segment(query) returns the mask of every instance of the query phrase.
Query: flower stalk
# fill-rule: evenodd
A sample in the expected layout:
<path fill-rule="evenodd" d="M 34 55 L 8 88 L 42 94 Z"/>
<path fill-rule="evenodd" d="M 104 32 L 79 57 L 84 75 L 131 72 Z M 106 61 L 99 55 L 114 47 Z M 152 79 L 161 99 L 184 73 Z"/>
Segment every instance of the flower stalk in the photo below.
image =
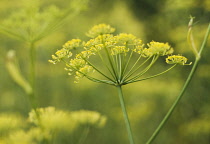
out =
<path fill-rule="evenodd" d="M 187 38 L 188 38 L 189 45 L 193 48 L 193 52 L 195 55 L 195 61 L 192 68 L 184 85 L 178 96 L 165 116 L 161 122 L 152 135 L 146 143 L 147 144 L 151 144 L 157 136 L 167 121 L 170 117 L 177 105 L 183 96 L 189 84 L 192 79 L 193 76 L 195 72 L 201 57 L 202 52 L 207 42 L 208 37 L 210 32 L 210 23 L 209 25 L 206 32 L 205 36 L 199 51 L 198 52 L 195 46 L 193 37 L 192 32 L 192 27 L 193 17 L 191 17 L 189 30 Z"/>
<path fill-rule="evenodd" d="M 35 45 L 35 41 L 34 43 L 33 41 L 29 43 L 30 53 L 30 62 L 29 60 L 30 68 L 30 76 L 29 81 L 32 88 L 32 91 L 29 95 L 30 102 L 32 107 L 34 110 L 36 109 L 38 105 L 37 104 L 37 99 L 35 97 L 35 77 L 36 79 L 35 66 L 36 54 Z"/>
<path fill-rule="evenodd" d="M 118 85 L 117 88 L 120 102 L 123 114 L 126 127 L 128 135 L 128 136 L 130 143 L 130 144 L 134 144 L 134 140 L 132 132 L 130 123 L 126 108 L 124 99 L 123 95 L 122 86 L 120 85 Z"/>

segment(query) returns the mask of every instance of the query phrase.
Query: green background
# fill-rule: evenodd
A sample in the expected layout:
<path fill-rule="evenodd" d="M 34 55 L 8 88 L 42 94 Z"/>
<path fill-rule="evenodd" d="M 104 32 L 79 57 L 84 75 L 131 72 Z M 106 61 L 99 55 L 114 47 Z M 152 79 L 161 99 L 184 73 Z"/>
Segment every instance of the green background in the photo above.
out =
<path fill-rule="evenodd" d="M 180 0 L 115 0 L 91 0 L 84 11 L 70 19 L 55 32 L 38 42 L 36 49 L 36 88 L 35 92 L 39 107 L 53 106 L 59 109 L 74 111 L 82 109 L 98 111 L 102 114 L 107 116 L 108 120 L 104 128 L 100 129 L 93 129 L 92 128 L 84 144 L 127 144 L 128 140 L 120 105 L 117 94 L 117 90 L 113 87 L 102 84 L 94 83 L 83 78 L 80 83 L 74 84 L 74 76 L 68 76 L 63 64 L 52 65 L 48 61 L 56 50 L 60 49 L 65 42 L 73 38 L 79 38 L 87 41 L 85 34 L 93 25 L 104 23 L 109 24 L 116 28 L 116 34 L 121 32 L 130 33 L 142 39 L 145 44 L 151 41 L 168 42 L 174 49 L 176 54 L 181 54 L 187 57 L 189 62 L 194 62 L 194 56 L 188 45 L 186 36 L 187 36 L 189 17 L 191 15 L 196 17 L 193 32 L 195 39 L 196 45 L 199 49 L 210 19 L 210 4 L 209 0 L 190 0 L 186 1 Z M 167 123 L 154 142 L 154 144 L 208 144 L 210 141 L 210 89 L 210 59 L 209 55 L 210 51 L 210 43 L 208 38 L 207 46 L 204 49 L 202 57 L 196 72 L 180 103 Z M 179 66 L 169 72 L 157 78 L 128 85 L 123 87 L 128 112 L 133 130 L 135 140 L 137 144 L 145 143 L 160 122 L 175 99 L 178 95 L 187 77 L 192 66 Z M 29 51 L 28 46 L 25 42 L 16 40 L 1 33 L 0 36 L 0 113 L 18 113 L 26 117 L 31 109 L 26 95 L 22 89 L 14 82 L 7 71 L 5 64 L 7 52 L 12 49 L 16 51 L 17 56 L 22 73 L 27 79 L 29 66 Z M 3 22 L 9 15 L 22 7 L 22 3 L 17 0 L 10 1 L 4 0 L 0 0 L 0 22 Z M 43 10 L 46 5 L 54 4 L 59 7 L 63 7 L 68 4 L 68 0 L 52 0 L 47 2 L 42 2 Z M 164 70 L 167 66 L 162 57 L 149 73 L 153 72 Z"/>

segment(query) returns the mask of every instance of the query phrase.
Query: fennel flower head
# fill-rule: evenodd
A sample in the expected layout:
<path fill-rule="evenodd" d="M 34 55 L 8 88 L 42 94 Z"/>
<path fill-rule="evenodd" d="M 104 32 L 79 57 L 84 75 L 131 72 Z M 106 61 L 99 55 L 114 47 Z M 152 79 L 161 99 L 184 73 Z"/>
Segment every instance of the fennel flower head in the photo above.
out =
<path fill-rule="evenodd" d="M 35 113 L 35 110 L 32 110 L 29 114 L 29 119 L 31 123 L 33 123 L 38 126 L 45 129 L 47 131 L 52 132 L 61 131 L 68 132 L 72 132 L 78 127 L 82 125 L 86 125 L 98 127 L 102 127 L 105 125 L 106 121 L 106 117 L 97 112 L 93 111 L 83 110 L 77 111 L 73 111 L 67 112 L 69 111 L 58 110 L 54 108 L 56 107 L 48 107 L 44 108 L 38 108 Z M 38 116 L 37 114 L 38 112 Z"/>
<path fill-rule="evenodd" d="M 7 138 L 6 136 L 6 144 L 34 144 L 41 143 L 46 140 L 51 138 L 50 134 L 48 132 L 44 132 L 42 129 L 38 128 L 32 128 L 27 131 L 20 130 L 12 132 L 12 134 L 11 132 Z"/>
<path fill-rule="evenodd" d="M 19 129 L 22 127 L 23 127 L 23 123 L 24 123 L 22 118 L 19 116 L 12 114 L 1 114 L 0 117 L 0 135 L 3 135 L 11 131 Z"/>
<path fill-rule="evenodd" d="M 74 39 L 70 40 L 64 44 L 62 48 L 57 51 L 53 56 L 52 54 L 52 60 L 48 61 L 54 64 L 63 61 L 66 65 L 65 71 L 66 69 L 70 75 L 74 74 L 76 84 L 83 76 L 94 82 L 104 83 L 117 86 L 135 82 L 139 81 L 160 75 L 161 74 L 157 74 L 146 78 L 142 76 L 155 64 L 155 63 L 159 57 L 169 56 L 165 59 L 167 64 L 173 64 L 173 66 L 165 71 L 166 72 L 176 65 L 178 64 L 182 65 L 186 65 L 187 60 L 184 56 L 178 55 L 172 55 L 174 51 L 172 47 L 167 43 L 152 41 L 147 44 L 144 44 L 141 39 L 131 34 L 123 33 L 118 34 L 114 35 L 115 28 L 113 28 L 109 25 L 105 24 L 99 24 L 90 29 L 86 34 L 91 38 L 87 41 L 83 41 L 79 39 Z M 162 75 L 164 72 L 161 72 Z"/>

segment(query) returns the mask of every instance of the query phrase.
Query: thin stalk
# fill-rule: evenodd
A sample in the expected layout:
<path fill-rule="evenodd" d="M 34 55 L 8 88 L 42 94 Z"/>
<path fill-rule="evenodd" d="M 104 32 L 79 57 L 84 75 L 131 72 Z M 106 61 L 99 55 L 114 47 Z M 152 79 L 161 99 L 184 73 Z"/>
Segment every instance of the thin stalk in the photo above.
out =
<path fill-rule="evenodd" d="M 34 89 L 34 87 L 35 83 L 34 85 L 35 79 L 35 47 L 33 42 L 30 42 L 30 83 L 33 89 Z"/>
<path fill-rule="evenodd" d="M 117 80 L 117 72 L 116 74 L 117 71 L 113 64 L 113 62 L 110 55 L 109 51 L 106 46 L 103 39 L 103 36 L 101 35 L 102 36 L 102 40 L 106 54 L 108 58 L 109 63 L 111 67 L 111 71 L 112 70 L 115 77 L 116 82 Z"/>
<path fill-rule="evenodd" d="M 114 64 L 116 71 L 115 69 L 116 73 L 116 77 L 117 77 L 116 81 L 120 80 L 119 79 L 119 66 L 120 68 L 119 63 L 119 57 L 118 56 L 119 54 L 112 56 L 113 60 L 113 66 Z"/>
<path fill-rule="evenodd" d="M 123 68 L 122 59 L 122 55 L 120 54 L 118 55 L 119 59 L 119 80 L 118 78 L 119 82 L 122 78 L 122 66 Z"/>
<path fill-rule="evenodd" d="M 198 53 L 198 57 L 200 58 L 202 52 L 205 46 L 208 39 L 208 38 L 210 31 L 210 23 L 209 23 L 207 31 L 202 44 L 200 49 Z"/>
<path fill-rule="evenodd" d="M 122 60 L 123 62 L 122 74 L 122 76 L 126 67 L 127 61 L 127 54 L 123 54 Z"/>
<path fill-rule="evenodd" d="M 38 104 L 37 106 L 37 101 L 35 95 L 35 79 L 36 75 L 35 70 L 35 63 L 36 55 L 35 46 L 35 42 L 31 41 L 30 43 L 29 41 L 30 47 L 30 78 L 29 76 L 30 80 L 30 84 L 32 89 L 32 92 L 29 94 L 28 94 L 31 106 L 35 113 L 40 124 L 40 116 L 38 111 L 37 110 Z"/>
<path fill-rule="evenodd" d="M 114 74 L 110 69 L 106 62 L 104 60 L 99 51 L 98 54 L 100 58 L 106 67 L 113 78 L 115 79 L 115 75 Z"/>
<path fill-rule="evenodd" d="M 0 32 L 1 32 L 7 35 L 15 38 L 19 40 L 25 41 L 28 39 L 22 35 L 18 34 L 20 33 L 15 32 L 10 29 L 5 27 L 2 25 L 0 25 Z"/>
<path fill-rule="evenodd" d="M 201 54 L 205 46 L 209 35 L 210 29 L 210 23 L 207 30 L 207 31 L 202 44 L 200 49 L 198 53 L 198 55 L 196 55 L 195 61 L 189 75 L 188 76 L 188 77 L 179 95 L 176 99 L 175 101 L 163 119 L 152 135 L 149 139 L 146 144 L 149 144 L 153 142 L 153 141 L 159 133 L 161 129 L 162 129 L 164 125 L 167 121 L 173 112 L 178 103 L 182 97 L 193 76 L 193 73 L 194 75 L 196 69 L 201 56 Z"/>
<path fill-rule="evenodd" d="M 115 85 L 116 84 L 112 81 L 104 80 L 100 80 L 87 75 L 84 73 L 75 68 L 70 66 L 68 63 L 67 61 L 66 63 L 66 61 L 62 59 L 63 62 L 69 67 L 70 67 L 76 71 L 83 75 L 90 80 L 94 82 L 103 83 L 111 85 Z"/>
<path fill-rule="evenodd" d="M 126 80 L 131 76 L 138 70 L 139 70 L 139 68 L 145 64 L 151 57 L 149 57 L 143 62 L 134 70 L 132 69 L 135 67 L 139 60 L 140 60 L 141 56 L 140 56 L 132 67 L 127 74 L 124 79 L 125 80 Z M 133 73 L 132 71 L 133 70 Z"/>
<path fill-rule="evenodd" d="M 179 95 L 176 99 L 175 101 L 165 116 L 157 128 L 149 139 L 146 144 L 150 144 L 156 137 L 159 133 L 162 128 L 169 118 L 174 110 L 178 103 L 182 97 L 189 83 L 190 82 L 195 71 L 198 63 L 198 61 L 196 60 L 190 73 L 181 91 Z"/>
<path fill-rule="evenodd" d="M 82 134 L 78 142 L 78 144 L 82 144 L 86 141 L 85 140 L 87 137 L 90 130 L 90 128 L 91 127 L 87 126 L 82 133 Z"/>
<path fill-rule="evenodd" d="M 94 82 L 101 83 L 109 84 L 110 85 L 114 85 L 115 87 L 116 84 L 114 82 L 106 80 L 99 80 L 84 74 L 85 77 Z M 78 72 L 80 72 L 79 70 Z"/>
<path fill-rule="evenodd" d="M 130 73 L 140 60 L 142 56 L 143 55 L 140 55 L 132 67 L 128 73 Z M 139 69 L 142 65 L 143 64 L 148 60 L 148 59 L 142 63 L 137 69 Z M 135 71 L 135 70 L 134 69 L 134 71 Z"/>
<path fill-rule="evenodd" d="M 34 42 L 30 42 L 30 74 L 29 78 L 31 87 L 32 89 L 32 91 L 29 95 L 30 102 L 33 109 L 36 111 L 37 105 L 36 99 L 35 96 L 35 59 L 36 55 L 35 46 Z"/>
<path fill-rule="evenodd" d="M 154 57 L 156 56 L 154 56 L 150 64 L 149 63 L 149 67 L 148 65 L 144 70 L 140 71 L 142 72 L 138 74 L 132 78 L 126 81 L 126 83 L 129 82 L 129 83 L 136 80 L 147 72 L 152 66 L 156 61 L 157 60 L 159 56 Z"/>
<path fill-rule="evenodd" d="M 126 54 L 121 54 L 120 57 L 121 57 L 120 61 L 121 59 L 121 64 L 120 77 L 120 81 L 121 81 L 123 77 L 123 73 L 125 66 L 125 60 Z"/>
<path fill-rule="evenodd" d="M 188 26 L 189 28 L 187 36 L 187 40 L 192 50 L 196 57 L 198 57 L 198 51 L 196 47 L 192 33 L 192 28 L 194 17 L 189 17 L 191 18 L 189 23 Z"/>
<path fill-rule="evenodd" d="M 113 66 L 112 64 L 111 67 L 112 69 L 112 65 L 113 67 L 112 71 L 115 81 L 119 80 L 118 79 L 118 73 L 117 75 L 118 63 L 117 56 L 115 55 L 111 55 L 110 57 L 113 63 Z M 113 69 L 114 69 L 114 70 L 113 71 Z"/>
<path fill-rule="evenodd" d="M 118 85 L 117 88 L 119 97 L 122 110 L 124 118 L 127 131 L 129 140 L 130 142 L 130 144 L 134 144 L 134 141 L 131 128 L 127 112 L 123 96 L 122 88 L 121 85 Z"/>
<path fill-rule="evenodd" d="M 121 64 L 122 62 L 121 66 L 120 79 L 121 83 L 122 82 L 124 75 L 124 73 L 126 68 L 127 62 L 127 58 L 126 60 L 127 55 L 125 54 L 121 54 Z"/>
<path fill-rule="evenodd" d="M 153 78 L 163 74 L 169 71 L 177 65 L 178 64 L 175 64 L 166 70 L 155 75 L 154 75 L 144 78 L 138 80 L 130 81 L 123 83 L 123 85 L 127 84 L 141 81 Z"/>
<path fill-rule="evenodd" d="M 125 73 L 127 67 L 130 60 L 130 57 L 129 57 L 129 60 L 127 61 L 126 57 L 127 57 L 127 53 L 124 53 L 121 56 L 123 56 L 121 57 L 122 58 L 122 69 L 121 69 L 121 73 L 120 74 L 121 76 L 120 80 L 122 81 L 123 76 L 124 77 L 124 73 Z M 130 49 L 128 48 L 128 45 L 126 41 L 126 50 L 127 48 Z M 130 51 L 130 50 L 129 51 Z"/>
<path fill-rule="evenodd" d="M 130 62 L 131 58 L 133 54 L 133 51 L 131 51 L 130 55 L 125 65 L 122 75 L 124 75 Z"/>
<path fill-rule="evenodd" d="M 107 76 L 94 66 L 91 62 L 86 59 L 83 58 L 83 60 L 84 60 L 91 66 L 99 73 L 106 78 L 113 82 L 114 82 L 112 79 Z"/>
<path fill-rule="evenodd" d="M 68 20 L 68 18 L 73 17 L 79 13 L 79 11 L 77 10 L 68 9 L 64 14 L 64 15 L 58 18 L 51 23 L 49 23 L 47 27 L 37 35 L 35 37 L 33 40 L 36 41 L 38 41 L 47 36 L 55 31 L 60 27 L 65 24 L 66 20 Z"/>

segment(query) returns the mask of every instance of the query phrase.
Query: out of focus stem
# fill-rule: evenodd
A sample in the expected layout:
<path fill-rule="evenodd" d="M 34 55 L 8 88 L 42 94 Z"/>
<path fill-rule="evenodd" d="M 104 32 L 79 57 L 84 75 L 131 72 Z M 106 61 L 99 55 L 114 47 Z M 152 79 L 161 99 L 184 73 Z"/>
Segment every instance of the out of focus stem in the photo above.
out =
<path fill-rule="evenodd" d="M 198 53 L 198 49 L 197 49 L 195 44 L 194 39 L 192 32 L 193 23 L 194 17 L 190 16 L 190 20 L 188 26 L 189 30 L 188 28 L 187 39 L 187 41 L 195 56 L 197 59 L 199 57 Z"/>
<path fill-rule="evenodd" d="M 35 46 L 35 42 L 31 41 L 33 42 L 29 42 L 30 54 L 30 63 L 29 61 L 30 65 L 30 72 L 29 79 L 32 90 L 33 91 L 29 94 L 29 98 L 32 108 L 36 111 L 37 106 L 37 102 L 35 96 L 35 75 L 36 77 L 35 70 L 35 61 L 36 55 Z"/>
<path fill-rule="evenodd" d="M 179 95 L 176 99 L 175 101 L 163 119 L 152 135 L 146 143 L 147 144 L 149 144 L 153 142 L 156 137 L 159 133 L 161 129 L 162 129 L 164 125 L 167 121 L 173 112 L 178 103 L 182 97 L 193 76 L 193 75 L 195 72 L 199 61 L 201 57 L 201 54 L 206 44 L 210 31 L 210 23 L 207 30 L 207 31 L 200 49 L 199 52 L 193 51 L 195 55 L 195 61 L 189 75 Z M 192 32 L 191 35 L 187 35 L 190 36 L 192 38 L 191 41 L 191 46 L 194 45 L 194 41 L 192 41 L 193 39 Z"/>

